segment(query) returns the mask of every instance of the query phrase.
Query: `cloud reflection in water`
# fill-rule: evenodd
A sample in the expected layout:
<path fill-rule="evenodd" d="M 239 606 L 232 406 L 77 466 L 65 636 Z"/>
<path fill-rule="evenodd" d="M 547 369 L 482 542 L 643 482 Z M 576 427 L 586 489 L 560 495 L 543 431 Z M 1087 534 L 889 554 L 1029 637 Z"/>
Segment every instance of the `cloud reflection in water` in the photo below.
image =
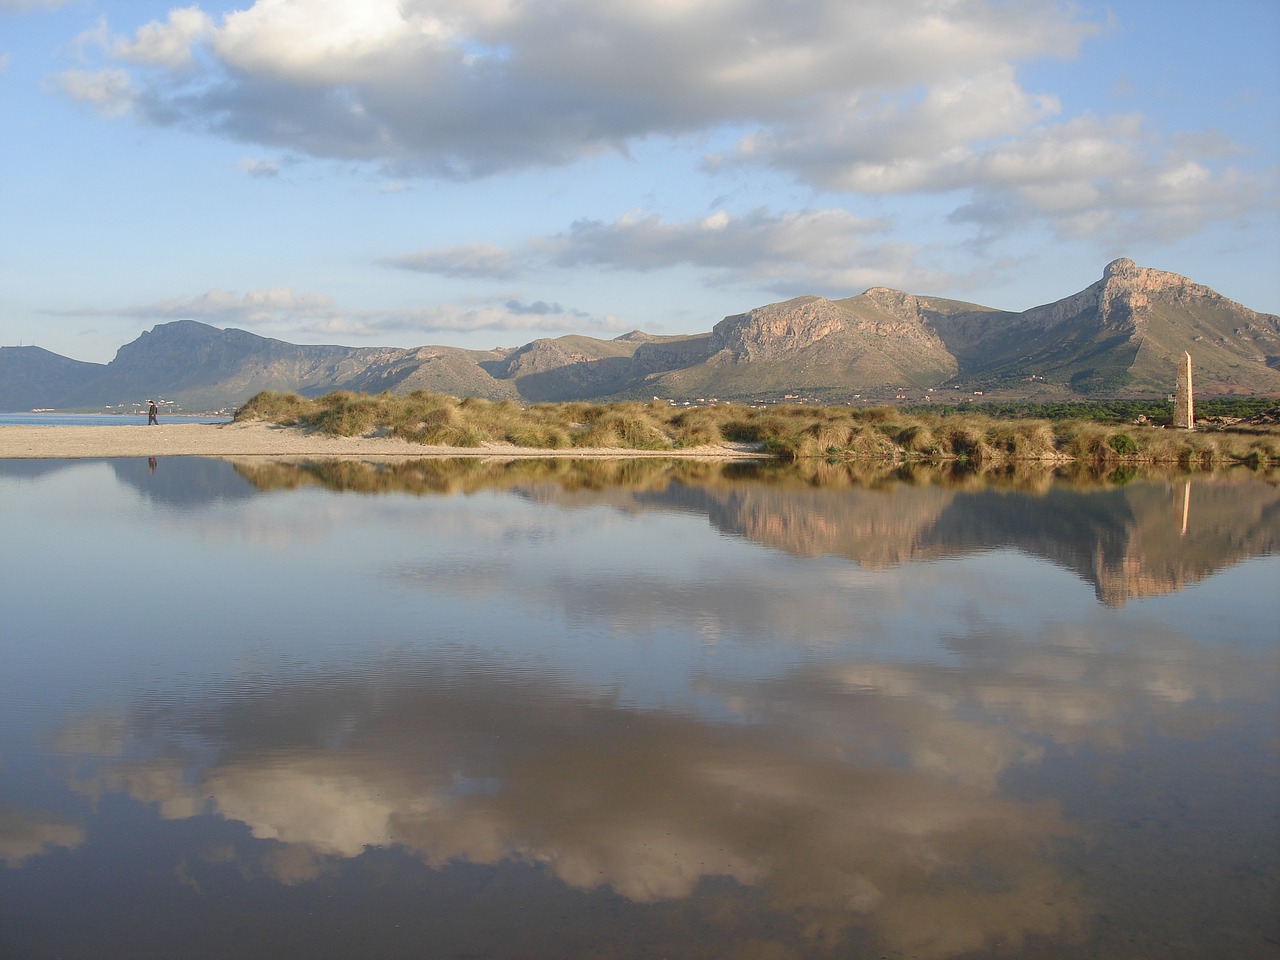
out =
<path fill-rule="evenodd" d="M 566 885 L 586 890 L 606 886 L 641 904 L 692 896 L 707 878 L 722 877 L 761 888 L 770 909 L 802 919 L 809 936 L 836 941 L 852 926 L 868 925 L 898 949 L 946 957 L 995 937 L 1009 944 L 1031 933 L 1061 936 L 1080 927 L 1086 909 L 1082 892 L 1054 869 L 1054 845 L 1075 834 L 1050 802 L 1021 802 L 997 794 L 993 767 L 1036 761 L 1039 751 L 1005 729 L 958 718 L 944 706 L 910 702 L 867 687 L 850 693 L 847 674 L 829 677 L 828 691 L 845 690 L 825 706 L 829 728 L 800 739 L 770 717 L 813 713 L 812 683 L 777 684 L 732 694 L 753 722 L 717 725 L 671 711 L 635 710 L 545 676 L 417 669 L 403 667 L 395 675 L 288 682 L 247 697 L 131 710 L 121 756 L 97 758 L 98 771 L 74 786 L 86 794 L 124 791 L 175 819 L 207 811 L 247 824 L 255 838 L 281 842 L 261 867 L 286 884 L 316 878 L 323 858 L 355 858 L 371 847 L 399 846 L 437 868 L 458 861 L 490 865 L 510 858 L 540 865 Z M 86 718 L 64 733 L 63 746 L 92 741 L 96 718 Z"/>

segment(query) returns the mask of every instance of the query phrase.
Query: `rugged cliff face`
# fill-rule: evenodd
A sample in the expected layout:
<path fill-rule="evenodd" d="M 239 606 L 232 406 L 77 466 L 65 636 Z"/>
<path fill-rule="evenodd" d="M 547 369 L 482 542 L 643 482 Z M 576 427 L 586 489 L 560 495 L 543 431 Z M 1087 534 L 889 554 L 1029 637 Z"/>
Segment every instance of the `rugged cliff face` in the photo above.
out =
<path fill-rule="evenodd" d="M 713 327 L 711 343 L 713 354 L 722 353 L 735 362 L 748 362 L 796 352 L 813 345 L 837 332 L 846 331 L 846 314 L 831 301 L 816 297 L 802 297 L 785 302 L 757 308 L 745 314 L 725 318 Z"/>
<path fill-rule="evenodd" d="M 804 297 L 755 309 L 745 314 L 725 318 L 712 329 L 712 346 L 714 351 L 725 351 L 734 361 L 749 361 L 769 358 L 801 350 L 833 337 L 842 337 L 845 341 L 862 340 L 870 348 L 907 347 L 921 352 L 946 351 L 943 343 L 926 325 L 927 312 L 921 298 L 888 288 L 876 287 L 856 297 L 836 302 L 817 297 Z"/>
<path fill-rule="evenodd" d="M 1149 307 L 1153 299 L 1186 303 L 1201 299 L 1217 301 L 1224 303 L 1230 302 L 1211 289 L 1174 273 L 1139 266 L 1129 258 L 1120 258 L 1111 262 L 1104 270 L 1100 300 L 1100 305 L 1105 315 L 1113 301 L 1122 300 L 1133 310 Z"/>

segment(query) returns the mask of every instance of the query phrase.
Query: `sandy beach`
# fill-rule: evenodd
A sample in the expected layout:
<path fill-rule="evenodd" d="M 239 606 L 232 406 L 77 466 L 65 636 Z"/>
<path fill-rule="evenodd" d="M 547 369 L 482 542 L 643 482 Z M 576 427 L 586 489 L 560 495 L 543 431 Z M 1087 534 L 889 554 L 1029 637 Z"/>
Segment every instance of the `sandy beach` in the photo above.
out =
<path fill-rule="evenodd" d="M 730 444 L 669 451 L 646 451 L 605 448 L 561 450 L 534 449 L 495 444 L 474 448 L 427 446 L 387 437 L 335 437 L 291 427 L 251 422 L 239 423 L 81 426 L 0 425 L 0 459 L 124 458 L 178 456 L 223 457 L 405 459 L 437 457 L 487 457 L 507 459 L 530 457 L 594 458 L 676 457 L 757 459 L 762 455 L 750 445 Z"/>

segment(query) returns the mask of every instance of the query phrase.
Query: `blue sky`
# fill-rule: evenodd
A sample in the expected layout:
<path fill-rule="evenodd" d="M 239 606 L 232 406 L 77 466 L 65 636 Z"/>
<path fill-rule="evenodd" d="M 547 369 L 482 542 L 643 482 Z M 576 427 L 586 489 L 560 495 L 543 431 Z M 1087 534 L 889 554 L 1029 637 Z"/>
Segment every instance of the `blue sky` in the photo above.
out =
<path fill-rule="evenodd" d="M 301 343 L 488 348 L 570 333 L 609 338 L 636 328 L 660 335 L 707 331 L 722 317 L 803 293 L 845 298 L 877 285 L 1021 310 L 1083 289 L 1117 256 L 1189 276 L 1254 309 L 1280 313 L 1280 65 L 1280 4 L 1274 0 L 1061 2 L 1042 0 L 272 0 L 193 3 L 0 0 L 0 345 L 35 344 L 69 357 L 100 362 L 156 324 L 186 318 Z"/>

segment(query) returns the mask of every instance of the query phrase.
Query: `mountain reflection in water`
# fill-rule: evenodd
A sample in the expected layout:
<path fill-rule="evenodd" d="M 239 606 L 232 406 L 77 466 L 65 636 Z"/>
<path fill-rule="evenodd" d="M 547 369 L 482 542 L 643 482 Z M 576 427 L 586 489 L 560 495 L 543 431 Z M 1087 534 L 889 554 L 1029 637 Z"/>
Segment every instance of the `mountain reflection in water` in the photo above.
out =
<path fill-rule="evenodd" d="M 529 460 L 510 463 L 468 458 L 382 463 L 335 461 L 263 465 L 238 464 L 236 469 L 260 490 L 295 489 L 313 484 L 342 492 L 450 495 L 501 489 L 563 507 L 606 505 L 625 512 L 682 511 L 704 515 L 721 531 L 800 556 L 834 555 L 875 567 L 1004 548 L 1015 549 L 1057 563 L 1091 583 L 1101 601 L 1116 605 L 1132 598 L 1178 590 L 1240 560 L 1280 552 L 1280 482 L 1262 482 L 1245 470 L 1198 474 L 1150 471 L 1139 483 L 1127 475 L 1123 484 L 1086 472 L 1062 476 L 1049 467 L 1026 466 L 996 475 L 978 475 L 954 468 L 895 467 L 874 463 L 785 465 L 648 460 Z"/>
<path fill-rule="evenodd" d="M 988 477 L 839 466 L 660 461 L 460 461 L 271 463 L 165 459 L 0 463 L 0 538 L 28 546 L 0 566 L 0 955 L 20 957 L 909 957 L 1274 957 L 1280 883 L 1278 554 L 1280 486 L 1250 472 L 1099 478 L 1039 472 Z"/>

